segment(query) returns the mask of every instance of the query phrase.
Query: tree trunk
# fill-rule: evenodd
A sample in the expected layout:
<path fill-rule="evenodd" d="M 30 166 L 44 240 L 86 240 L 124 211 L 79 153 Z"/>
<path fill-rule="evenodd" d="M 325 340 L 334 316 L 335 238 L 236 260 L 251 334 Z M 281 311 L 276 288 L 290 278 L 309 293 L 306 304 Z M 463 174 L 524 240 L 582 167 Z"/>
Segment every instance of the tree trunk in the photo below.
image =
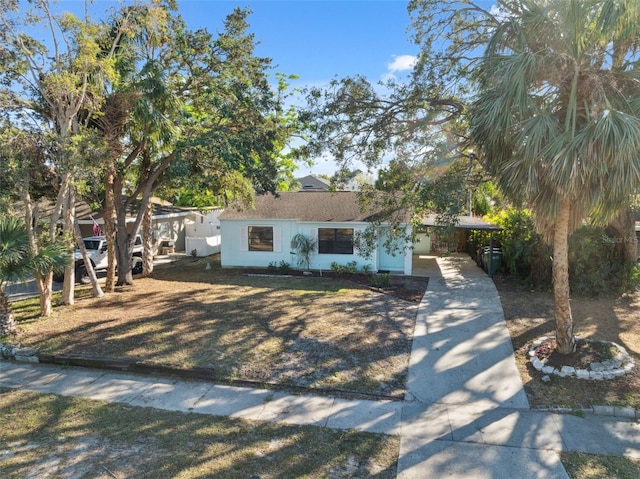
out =
<path fill-rule="evenodd" d="M 105 236 L 107 244 L 107 258 L 108 264 L 106 274 L 105 290 L 113 293 L 116 280 L 116 266 L 117 262 L 116 253 L 116 219 L 115 198 L 114 191 L 115 167 L 112 163 L 108 168 L 105 184 L 105 197 L 104 212 L 103 216 L 105 228 Z"/>
<path fill-rule="evenodd" d="M 608 225 L 615 231 L 614 241 L 616 257 L 625 262 L 634 263 L 638 260 L 638 241 L 635 232 L 635 216 L 632 208 L 628 206 L 621 210 L 618 214 Z"/>
<path fill-rule="evenodd" d="M 117 210 L 118 214 L 118 219 L 116 241 L 117 269 L 117 279 L 116 286 L 130 285 L 133 284 L 133 278 L 131 264 L 133 248 L 132 247 L 136 232 L 134 231 L 131 235 L 127 232 L 125 212 L 123 207 L 122 210 Z"/>
<path fill-rule="evenodd" d="M 48 274 L 41 276 L 36 275 L 34 278 L 39 292 L 40 314 L 44 317 L 49 317 L 52 313 L 52 292 L 53 294 L 52 285 L 53 273 L 49 272 Z"/>
<path fill-rule="evenodd" d="M 568 246 L 571 203 L 568 199 L 563 198 L 560 203 L 558 214 L 555 221 L 553 243 L 553 288 L 554 292 L 557 350 L 562 354 L 569 354 L 574 352 L 575 344 L 574 328 L 570 302 L 569 284 Z"/>
<path fill-rule="evenodd" d="M 154 254 L 153 249 L 153 235 L 152 226 L 153 204 L 150 202 L 146 207 L 143 219 L 142 230 L 143 252 L 142 260 L 143 262 L 143 277 L 149 276 L 153 271 L 153 258 Z"/>
<path fill-rule="evenodd" d="M 75 206 L 75 195 L 74 186 L 68 181 L 63 204 L 64 205 L 63 231 L 67 237 L 65 237 L 72 255 L 75 249 L 74 234 Z M 63 304 L 70 305 L 74 304 L 75 270 L 75 261 L 66 267 L 63 285 L 61 300 Z"/>
<path fill-rule="evenodd" d="M 93 294 L 95 298 L 100 298 L 104 296 L 104 294 L 98 282 L 96 274 L 90 259 L 89 258 L 82 237 L 82 235 L 77 218 L 74 222 L 74 231 L 76 239 L 76 243 L 81 252 L 85 269 L 89 276 L 92 286 L 93 290 Z"/>
<path fill-rule="evenodd" d="M 0 290 L 0 335 L 13 334 L 16 332 L 16 328 L 15 319 L 12 313 L 10 304 L 4 290 Z"/>
<path fill-rule="evenodd" d="M 118 264 L 117 275 L 117 281 L 116 286 L 129 285 L 133 284 L 133 278 L 131 266 L 131 258 L 132 254 L 130 246 L 131 242 L 127 234 L 123 242 L 118 237 L 117 254 L 117 260 Z"/>
<path fill-rule="evenodd" d="M 25 206 L 25 218 L 31 251 L 34 255 L 38 254 L 39 249 L 37 235 L 35 228 L 37 221 L 37 208 L 34 209 L 28 186 L 23 190 L 23 198 Z M 40 315 L 44 317 L 50 316 L 52 312 L 52 285 L 53 273 L 51 272 L 43 276 L 35 275 L 34 280 L 38 289 L 40 309 Z M 58 215 L 54 212 L 51 219 L 49 236 L 51 241 L 54 240 Z M 24 183 L 28 185 L 28 178 Z"/>

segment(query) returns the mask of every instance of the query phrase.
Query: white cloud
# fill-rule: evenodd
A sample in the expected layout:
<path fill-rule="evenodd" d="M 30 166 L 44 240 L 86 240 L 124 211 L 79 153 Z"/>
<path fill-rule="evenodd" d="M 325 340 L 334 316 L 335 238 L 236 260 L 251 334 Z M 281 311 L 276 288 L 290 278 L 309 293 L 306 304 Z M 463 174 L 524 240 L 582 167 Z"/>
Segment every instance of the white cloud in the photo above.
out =
<path fill-rule="evenodd" d="M 393 61 L 387 64 L 388 72 L 392 73 L 410 70 L 414 67 L 417 61 L 417 57 L 413 55 L 399 55 L 393 57 Z"/>

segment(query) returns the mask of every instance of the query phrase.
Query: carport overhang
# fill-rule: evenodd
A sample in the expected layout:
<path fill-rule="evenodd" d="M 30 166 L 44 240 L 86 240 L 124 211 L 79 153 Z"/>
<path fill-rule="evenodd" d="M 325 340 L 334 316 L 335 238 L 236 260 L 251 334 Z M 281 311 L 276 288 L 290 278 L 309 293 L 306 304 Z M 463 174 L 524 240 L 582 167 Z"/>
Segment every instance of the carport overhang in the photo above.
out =
<path fill-rule="evenodd" d="M 493 233 L 497 231 L 502 231 L 502 228 L 496 225 L 486 222 L 482 218 L 473 216 L 458 216 L 455 226 L 456 229 L 486 231 L 490 232 L 490 251 L 493 252 L 494 246 L 494 238 Z M 422 218 L 421 224 L 428 227 L 441 227 L 442 225 L 438 224 L 436 215 L 428 215 Z M 493 254 L 489 254 L 489 275 L 492 276 L 491 272 L 492 270 L 492 265 L 491 265 Z"/>
<path fill-rule="evenodd" d="M 473 216 L 458 216 L 455 226 L 457 229 L 491 231 L 489 232 L 498 231 L 502 231 L 501 227 L 494 225 L 483 220 L 482 218 Z M 428 215 L 422 218 L 421 224 L 428 227 L 438 227 L 443 225 L 437 224 L 437 215 Z"/>

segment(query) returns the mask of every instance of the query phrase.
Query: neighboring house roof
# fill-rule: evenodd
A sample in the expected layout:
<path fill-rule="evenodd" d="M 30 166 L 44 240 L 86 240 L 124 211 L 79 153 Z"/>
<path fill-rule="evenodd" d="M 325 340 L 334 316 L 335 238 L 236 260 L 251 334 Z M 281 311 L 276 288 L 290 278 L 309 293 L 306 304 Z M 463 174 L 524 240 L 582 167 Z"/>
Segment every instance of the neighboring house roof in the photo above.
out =
<path fill-rule="evenodd" d="M 364 222 L 371 221 L 381 211 L 372 209 L 362 212 L 358 201 L 357 193 L 352 191 L 331 192 L 309 191 L 300 191 L 296 192 L 282 192 L 277 197 L 269 194 L 256 197 L 254 209 L 243 209 L 233 204 L 218 217 L 221 219 L 266 220 L 270 219 L 315 222 Z"/>
<path fill-rule="evenodd" d="M 297 180 L 300 184 L 300 189 L 303 191 L 329 191 L 330 182 L 329 181 L 314 175 L 308 175 Z"/>
<path fill-rule="evenodd" d="M 179 207 L 171 205 L 153 203 L 153 207 L 152 218 L 157 220 L 162 219 L 174 218 L 188 216 L 197 213 L 197 209 L 191 208 Z M 82 224 L 87 223 L 92 223 L 92 218 L 96 220 L 99 223 L 103 223 L 103 216 L 102 211 L 94 212 L 89 211 L 89 212 L 84 213 L 77 212 L 78 221 Z M 134 211 L 127 211 L 127 222 L 133 221 Z"/>
<path fill-rule="evenodd" d="M 162 201 L 159 202 L 160 204 L 153 202 L 153 219 L 160 219 L 188 216 L 194 214 L 198 214 L 198 210 L 194 208 L 177 207 Z M 99 223 L 103 223 L 102 211 L 92 211 L 88 203 L 79 199 L 76 203 L 75 215 L 80 224 L 92 224 L 94 219 Z M 56 203 L 47 199 L 43 199 L 37 205 L 39 217 L 44 218 L 50 217 Z M 133 211 L 127 211 L 127 221 L 132 221 Z M 24 208 L 20 204 L 18 208 Z"/>

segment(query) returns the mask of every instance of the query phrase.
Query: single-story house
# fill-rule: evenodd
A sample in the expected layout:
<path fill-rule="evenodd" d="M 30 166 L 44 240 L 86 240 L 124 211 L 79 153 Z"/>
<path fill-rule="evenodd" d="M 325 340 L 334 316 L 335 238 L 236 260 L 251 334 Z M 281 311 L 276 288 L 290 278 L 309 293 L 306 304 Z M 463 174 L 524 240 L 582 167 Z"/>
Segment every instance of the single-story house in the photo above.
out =
<path fill-rule="evenodd" d="M 219 216 L 222 240 L 221 249 L 221 263 L 223 267 L 263 267 L 284 262 L 296 267 L 298 262 L 290 242 L 296 234 L 303 234 L 317 241 L 317 250 L 311 257 L 310 270 L 330 270 L 333 262 L 343 266 L 355 261 L 359 269 L 366 265 L 373 271 L 387 271 L 392 273 L 412 275 L 412 253 L 410 245 L 404 245 L 398 252 L 388 253 L 383 245 L 386 238 L 381 238 L 372 258 L 361 257 L 354 247 L 354 235 L 359 231 L 364 231 L 376 211 L 361 212 L 356 192 L 350 191 L 331 192 L 326 191 L 281 192 L 278 196 L 266 195 L 257 196 L 254 209 L 243 209 L 236 206 L 229 207 Z"/>

